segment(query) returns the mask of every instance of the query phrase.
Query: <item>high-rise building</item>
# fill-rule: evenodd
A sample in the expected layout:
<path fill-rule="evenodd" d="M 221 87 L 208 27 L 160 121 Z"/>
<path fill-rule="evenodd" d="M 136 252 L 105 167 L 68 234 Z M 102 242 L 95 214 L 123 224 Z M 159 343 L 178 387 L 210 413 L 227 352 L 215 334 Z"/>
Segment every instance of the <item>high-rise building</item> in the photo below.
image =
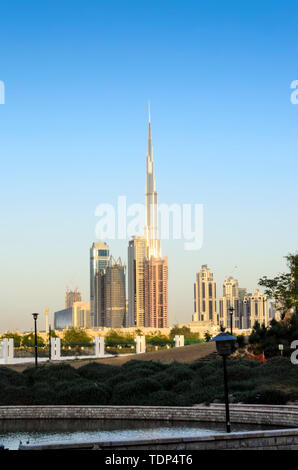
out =
<path fill-rule="evenodd" d="M 213 273 L 208 269 L 207 265 L 202 265 L 201 270 L 197 274 L 197 279 L 194 285 L 194 307 L 193 322 L 209 322 L 214 325 L 218 325 L 218 320 L 216 304 L 216 284 L 213 278 Z"/>
<path fill-rule="evenodd" d="M 151 127 L 150 108 L 149 109 L 149 118 L 148 143 L 146 161 L 146 176 L 145 199 L 146 212 L 145 219 L 145 232 L 144 237 L 135 237 L 129 242 L 128 255 L 128 311 L 127 322 L 128 326 L 144 326 L 150 323 L 155 323 L 163 324 L 163 328 L 168 326 L 168 281 L 167 258 L 163 259 L 161 257 L 160 242 L 158 232 L 158 198 L 156 188 L 154 173 L 153 151 Z M 163 278 L 160 282 L 164 285 L 158 289 L 158 295 L 152 295 L 156 286 L 155 281 L 155 273 L 162 265 Z M 146 283 L 145 280 L 145 271 L 146 273 Z"/>
<path fill-rule="evenodd" d="M 145 288 L 144 279 L 145 261 L 147 257 L 147 241 L 145 237 L 138 236 L 129 241 L 128 254 L 128 305 L 127 320 L 126 322 L 127 326 L 132 326 L 145 327 Z"/>
<path fill-rule="evenodd" d="M 164 259 L 151 256 L 151 258 L 145 261 L 145 277 L 144 275 L 145 283 L 145 327 L 158 328 L 168 328 L 168 271 L 167 256 Z"/>
<path fill-rule="evenodd" d="M 243 301 L 245 296 L 247 295 L 247 289 L 245 288 L 240 288 L 239 286 L 238 291 L 238 293 L 240 301 Z"/>
<path fill-rule="evenodd" d="M 263 323 L 266 327 L 268 324 L 267 299 L 267 297 L 261 293 L 257 288 L 253 294 L 249 294 L 245 296 L 243 301 L 244 317 L 244 328 L 249 329 L 253 327 L 257 320 L 262 326 Z"/>
<path fill-rule="evenodd" d="M 100 326 L 102 322 L 103 310 L 103 288 L 102 281 L 101 277 L 107 264 L 109 260 L 109 248 L 107 244 L 102 241 L 98 241 L 93 243 L 90 251 L 90 310 L 91 322 L 92 326 Z"/>
<path fill-rule="evenodd" d="M 148 143 L 146 161 L 146 176 L 145 197 L 146 223 L 145 234 L 147 239 L 148 247 L 148 259 L 152 256 L 156 258 L 160 258 L 160 242 L 158 232 L 158 196 L 156 191 L 156 187 L 154 173 L 153 148 L 152 143 L 151 123 L 150 114 L 150 107 L 149 110 L 149 118 Z"/>
<path fill-rule="evenodd" d="M 72 306 L 68 308 L 54 312 L 54 329 L 57 330 L 61 330 L 72 327 L 73 326 L 72 319 Z"/>
<path fill-rule="evenodd" d="M 81 295 L 77 288 L 76 287 L 74 291 L 70 290 L 67 286 L 66 290 L 65 299 L 65 307 L 66 309 L 72 307 L 73 303 L 76 302 L 80 302 L 81 300 Z"/>
<path fill-rule="evenodd" d="M 232 277 L 229 277 L 224 281 L 223 286 L 223 296 L 229 298 L 238 298 L 239 296 L 239 290 L 238 281 Z"/>
<path fill-rule="evenodd" d="M 125 274 L 126 267 L 122 264 L 120 258 L 116 261 L 111 257 L 109 263 L 105 269 L 104 280 L 104 322 L 103 326 L 111 328 L 120 328 L 125 326 L 126 316 L 126 297 Z"/>
<path fill-rule="evenodd" d="M 91 327 L 90 306 L 90 302 L 86 302 L 78 301 L 79 302 L 74 302 L 72 306 L 72 323 L 73 327 L 78 328 L 89 328 Z"/>
<path fill-rule="evenodd" d="M 219 298 L 219 324 L 226 328 L 230 328 L 232 323 L 233 328 L 242 329 L 242 305 L 239 298 L 239 290 L 238 281 L 232 277 L 228 277 L 223 284 L 223 296 Z M 231 313 L 230 308 L 234 308 L 232 316 Z"/>

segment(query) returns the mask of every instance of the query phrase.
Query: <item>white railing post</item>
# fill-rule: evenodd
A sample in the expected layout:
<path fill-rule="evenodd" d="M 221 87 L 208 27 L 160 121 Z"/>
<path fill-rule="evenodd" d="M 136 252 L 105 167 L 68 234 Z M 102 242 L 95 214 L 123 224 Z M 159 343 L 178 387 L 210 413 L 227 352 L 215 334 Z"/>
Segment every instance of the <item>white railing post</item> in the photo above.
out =
<path fill-rule="evenodd" d="M 145 336 L 142 336 L 141 339 L 141 352 L 144 353 L 146 352 L 146 340 Z"/>
<path fill-rule="evenodd" d="M 9 338 L 8 341 L 8 362 L 12 362 L 12 361 L 14 357 L 14 342 L 13 338 Z"/>
<path fill-rule="evenodd" d="M 98 357 L 104 357 L 105 353 L 104 348 L 104 337 L 102 336 L 100 337 L 96 336 L 95 339 L 95 356 Z"/>
<path fill-rule="evenodd" d="M 4 364 L 7 364 L 8 360 L 8 338 L 4 338 L 2 341 L 2 350 L 3 360 Z"/>
<path fill-rule="evenodd" d="M 61 342 L 60 338 L 51 338 L 51 360 L 59 360 L 61 357 Z"/>
<path fill-rule="evenodd" d="M 136 354 L 140 354 L 141 350 L 140 352 L 140 338 L 141 338 L 140 336 L 136 336 L 135 340 L 136 344 Z"/>
<path fill-rule="evenodd" d="M 99 353 L 100 357 L 103 357 L 105 354 L 105 347 L 104 338 L 103 336 L 99 338 Z"/>
<path fill-rule="evenodd" d="M 180 347 L 184 346 L 184 335 L 177 335 L 174 337 L 175 343 L 175 347 Z"/>
<path fill-rule="evenodd" d="M 145 353 L 146 351 L 146 341 L 145 336 L 136 336 L 135 343 L 136 341 L 136 354 Z"/>

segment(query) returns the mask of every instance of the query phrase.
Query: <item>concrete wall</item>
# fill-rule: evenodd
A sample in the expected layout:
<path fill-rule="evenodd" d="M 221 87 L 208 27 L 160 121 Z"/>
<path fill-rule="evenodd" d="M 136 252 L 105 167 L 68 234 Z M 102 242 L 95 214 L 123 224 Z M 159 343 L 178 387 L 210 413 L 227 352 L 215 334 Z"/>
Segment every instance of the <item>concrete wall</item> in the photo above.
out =
<path fill-rule="evenodd" d="M 149 420 L 182 421 L 225 422 L 225 409 L 223 404 L 208 406 L 198 405 L 191 407 L 174 407 L 154 406 L 150 407 L 142 406 L 100 406 L 96 405 L 88 406 L 74 405 L 68 406 L 59 405 L 45 406 L 0 406 L 0 419 L 116 419 Z M 244 405 L 230 405 L 230 413 L 231 423 L 239 423 L 271 425 L 279 427 L 298 427 L 298 406 Z"/>
<path fill-rule="evenodd" d="M 99 441 L 72 443 L 39 444 L 24 445 L 20 446 L 20 450 L 39 450 L 62 449 L 79 449 L 116 450 L 175 450 L 179 451 L 184 450 L 298 450 L 298 429 L 292 430 L 283 430 L 243 432 L 226 434 L 216 434 L 209 436 L 178 438 L 165 438 L 146 440 L 106 441 Z"/>
<path fill-rule="evenodd" d="M 123 441 L 76 443 L 62 443 L 43 446 L 44 445 L 23 445 L 21 449 L 64 448 L 91 448 L 95 445 L 99 449 L 111 450 L 116 449 L 130 450 L 139 449 L 154 450 L 237 449 L 282 450 L 287 449 L 298 450 L 298 406 L 245 405 L 233 404 L 230 407 L 231 426 L 233 431 L 233 423 L 247 423 L 252 424 L 275 425 L 277 430 L 241 432 L 217 434 L 205 436 L 196 436 L 184 438 L 163 438 L 156 440 Z M 225 422 L 225 409 L 223 404 L 217 404 L 209 407 L 200 405 L 192 407 L 154 407 L 132 406 L 28 406 L 21 407 L 17 406 L 0 407 L 0 419 L 119 419 L 180 421 Z M 283 426 L 291 427 L 294 429 L 278 429 Z"/>

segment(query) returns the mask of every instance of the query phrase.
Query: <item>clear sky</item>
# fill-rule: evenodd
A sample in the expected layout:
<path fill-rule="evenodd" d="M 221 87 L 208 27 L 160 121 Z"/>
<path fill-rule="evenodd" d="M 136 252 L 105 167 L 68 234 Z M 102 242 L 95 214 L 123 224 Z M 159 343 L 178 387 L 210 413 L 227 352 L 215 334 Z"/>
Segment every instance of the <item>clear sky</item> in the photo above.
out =
<path fill-rule="evenodd" d="M 296 0 L 228 1 L 155 1 L 2 0 L 0 15 L 0 80 L 5 83 L 5 104 L 0 106 L 1 205 L 0 268 L 0 330 L 29 329 L 33 326 L 31 312 L 43 312 L 47 305 L 51 314 L 64 306 L 65 286 L 78 287 L 85 301 L 89 299 L 89 248 L 95 237 L 95 207 L 101 203 L 115 204 L 119 195 L 126 195 L 130 203 L 144 203 L 148 111 L 147 104 L 150 99 L 156 179 L 159 201 L 167 204 L 200 203 L 204 205 L 204 242 L 201 251 L 185 252 L 181 241 L 162 242 L 163 255 L 169 255 L 169 323 L 190 321 L 193 310 L 193 281 L 202 264 L 207 264 L 214 273 L 220 295 L 223 281 L 228 274 L 238 278 L 240 286 L 254 290 L 261 275 L 271 276 L 286 269 L 283 257 L 297 249 L 297 178 L 298 106 L 290 103 L 291 82 L 298 79 L 298 5 Z M 113 256 L 127 260 L 127 241 L 119 240 L 109 242 Z"/>

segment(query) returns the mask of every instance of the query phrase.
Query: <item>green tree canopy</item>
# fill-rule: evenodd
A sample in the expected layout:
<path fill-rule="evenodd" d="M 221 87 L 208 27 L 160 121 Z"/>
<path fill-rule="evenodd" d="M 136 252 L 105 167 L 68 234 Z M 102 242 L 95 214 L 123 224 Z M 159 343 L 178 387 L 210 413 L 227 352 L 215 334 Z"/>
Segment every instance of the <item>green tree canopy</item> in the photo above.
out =
<path fill-rule="evenodd" d="M 4 334 L 3 334 L 1 338 L 1 339 L 8 338 L 10 339 L 11 337 L 14 341 L 14 347 L 20 347 L 21 343 L 21 341 L 22 337 L 18 334 L 16 333 L 8 332 Z"/>
<path fill-rule="evenodd" d="M 73 327 L 66 330 L 63 337 L 62 344 L 65 346 L 72 346 L 70 347 L 79 346 L 91 346 L 92 342 L 92 341 L 90 337 L 83 328 L 75 328 Z"/>
<path fill-rule="evenodd" d="M 281 311 L 281 315 L 282 319 L 293 307 L 296 313 L 298 312 L 298 254 L 290 254 L 285 257 L 289 269 L 289 273 L 282 273 L 271 279 L 266 276 L 262 277 L 259 281 L 259 285 L 265 287 L 265 294 L 274 300 L 276 308 Z"/>
<path fill-rule="evenodd" d="M 111 346 L 121 345 L 122 346 L 134 344 L 134 339 L 133 335 L 128 333 L 129 334 L 121 333 L 121 334 L 116 330 L 111 329 L 109 332 L 105 337 L 105 344 Z"/>
<path fill-rule="evenodd" d="M 190 328 L 186 326 L 180 327 L 178 325 L 174 325 L 171 330 L 169 335 L 172 340 L 176 335 L 183 335 L 185 339 L 185 340 L 190 339 L 196 340 L 200 337 L 199 333 L 191 332 Z"/>
<path fill-rule="evenodd" d="M 205 331 L 204 338 L 206 342 L 209 342 L 212 338 L 212 336 L 209 332 L 208 330 L 206 333 Z"/>
<path fill-rule="evenodd" d="M 35 335 L 34 333 L 30 333 L 25 335 L 22 337 L 22 345 L 25 347 L 34 347 L 35 345 Z M 40 336 L 37 335 L 37 346 L 40 347 L 44 347 L 45 345 L 45 344 L 43 340 Z"/>

